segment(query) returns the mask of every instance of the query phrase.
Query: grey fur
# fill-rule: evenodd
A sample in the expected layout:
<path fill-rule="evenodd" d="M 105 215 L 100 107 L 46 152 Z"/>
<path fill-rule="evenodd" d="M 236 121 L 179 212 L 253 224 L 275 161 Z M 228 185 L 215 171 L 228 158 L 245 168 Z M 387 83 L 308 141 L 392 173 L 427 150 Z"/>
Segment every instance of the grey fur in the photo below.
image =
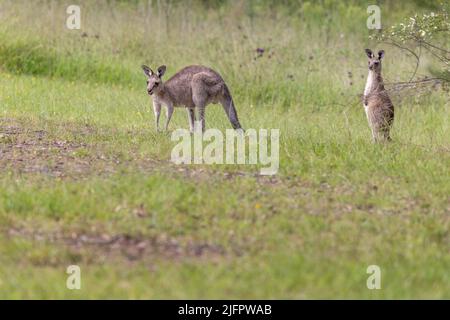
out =
<path fill-rule="evenodd" d="M 220 103 L 223 107 L 234 129 L 239 129 L 241 128 L 233 100 L 229 90 L 222 77 L 215 71 L 204 66 L 196 65 L 189 66 L 182 69 L 165 82 L 161 79 L 167 67 L 163 66 L 159 67 L 157 73 L 153 72 L 149 67 L 143 65 L 142 68 L 147 78 L 147 93 L 152 96 L 155 116 L 156 128 L 159 131 L 159 122 L 161 107 L 164 104 L 167 108 L 167 118 L 165 126 L 166 131 L 175 107 L 184 107 L 188 109 L 188 117 L 190 125 L 190 131 L 194 130 L 195 113 L 194 110 L 198 111 L 199 118 L 202 124 L 202 130 L 205 131 L 205 110 L 206 106 L 212 103 Z"/>

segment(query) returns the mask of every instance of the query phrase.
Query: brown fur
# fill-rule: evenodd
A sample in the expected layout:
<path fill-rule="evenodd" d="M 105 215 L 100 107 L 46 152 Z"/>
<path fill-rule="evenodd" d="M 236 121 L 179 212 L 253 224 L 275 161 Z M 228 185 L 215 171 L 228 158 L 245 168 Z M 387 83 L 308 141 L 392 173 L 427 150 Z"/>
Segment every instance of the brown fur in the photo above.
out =
<path fill-rule="evenodd" d="M 394 107 L 384 86 L 383 79 L 381 75 L 381 60 L 384 56 L 384 50 L 380 50 L 377 58 L 370 49 L 366 49 L 366 53 L 369 58 L 368 64 L 369 68 L 369 73 L 364 94 L 364 99 L 363 101 L 369 125 L 371 129 L 374 142 L 385 141 L 391 140 L 390 135 L 390 131 L 394 118 Z"/>

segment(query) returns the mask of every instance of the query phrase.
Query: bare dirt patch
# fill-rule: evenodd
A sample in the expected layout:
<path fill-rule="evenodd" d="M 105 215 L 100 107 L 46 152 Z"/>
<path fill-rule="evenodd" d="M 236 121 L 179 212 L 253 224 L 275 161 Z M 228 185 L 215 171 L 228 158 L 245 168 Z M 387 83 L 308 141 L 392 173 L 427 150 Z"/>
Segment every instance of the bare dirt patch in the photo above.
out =
<path fill-rule="evenodd" d="M 236 255 L 238 252 L 226 250 L 220 245 L 205 242 L 195 241 L 191 239 L 179 239 L 162 235 L 149 237 L 145 237 L 133 235 L 121 234 L 113 235 L 104 233 L 100 234 L 77 233 L 47 232 L 22 228 L 9 228 L 6 232 L 7 237 L 10 239 L 18 238 L 27 239 L 37 243 L 45 243 L 60 246 L 64 246 L 71 251 L 72 256 L 90 256 L 91 262 L 102 262 L 116 258 L 120 258 L 130 262 L 144 260 L 163 260 L 180 261 L 192 258 L 197 260 L 200 259 L 213 259 L 228 255 Z"/>
<path fill-rule="evenodd" d="M 119 154 L 115 155 L 108 152 L 103 152 L 99 146 L 73 140 L 55 139 L 45 130 L 37 130 L 16 119 L 0 118 L 0 171 L 11 171 L 21 174 L 39 174 L 56 178 L 82 179 L 94 175 L 106 176 L 123 169 L 132 170 L 142 173 L 151 173 L 157 171 L 170 175 L 181 176 L 191 180 L 209 180 L 213 177 L 219 179 L 228 181 L 237 180 L 241 178 L 255 178 L 260 185 L 275 185 L 281 183 L 279 176 L 260 176 L 257 170 L 243 171 L 231 170 L 233 171 L 218 170 L 196 165 L 175 165 L 168 160 L 164 161 L 141 156 L 132 150 L 127 150 L 128 159 L 124 160 Z M 89 127 L 74 128 L 66 130 L 72 130 L 69 136 L 80 137 L 96 133 L 96 129 Z"/>
<path fill-rule="evenodd" d="M 10 119 L 0 119 L 0 171 L 9 170 L 20 173 L 39 173 L 54 177 L 80 177 L 94 172 L 101 173 L 113 172 L 116 164 L 116 159 L 108 158 L 92 152 L 87 144 L 72 141 L 51 139 L 46 131 L 42 130 L 34 130 L 25 128 L 15 121 Z"/>

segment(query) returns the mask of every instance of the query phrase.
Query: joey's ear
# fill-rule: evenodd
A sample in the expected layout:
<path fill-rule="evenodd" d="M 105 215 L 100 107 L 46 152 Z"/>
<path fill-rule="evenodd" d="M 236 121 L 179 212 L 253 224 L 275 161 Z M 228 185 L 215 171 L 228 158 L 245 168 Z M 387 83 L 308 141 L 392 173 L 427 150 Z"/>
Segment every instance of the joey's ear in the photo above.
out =
<path fill-rule="evenodd" d="M 365 51 L 367 55 L 369 58 L 373 58 L 373 54 L 371 50 L 369 49 L 365 49 Z"/>
<path fill-rule="evenodd" d="M 152 76 L 155 73 L 152 70 L 152 69 L 145 65 L 142 65 L 141 67 L 143 70 L 145 75 L 148 77 Z"/>
<path fill-rule="evenodd" d="M 162 77 L 164 74 L 166 70 L 166 66 L 164 65 L 163 65 L 159 67 L 157 71 L 158 73 L 158 77 Z"/>
<path fill-rule="evenodd" d="M 384 56 L 385 54 L 385 51 L 384 50 L 380 50 L 378 53 L 378 57 L 380 61 Z"/>

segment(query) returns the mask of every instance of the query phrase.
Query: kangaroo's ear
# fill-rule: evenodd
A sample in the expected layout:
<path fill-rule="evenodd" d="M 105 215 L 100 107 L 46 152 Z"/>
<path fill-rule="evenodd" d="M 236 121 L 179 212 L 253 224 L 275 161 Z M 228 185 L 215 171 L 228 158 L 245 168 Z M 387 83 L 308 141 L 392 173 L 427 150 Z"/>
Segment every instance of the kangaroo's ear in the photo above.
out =
<path fill-rule="evenodd" d="M 159 67 L 157 71 L 158 73 L 158 77 L 162 77 L 164 74 L 166 70 L 166 66 L 164 65 L 163 65 Z"/>
<path fill-rule="evenodd" d="M 145 65 L 142 65 L 141 67 L 143 70 L 145 75 L 148 77 L 152 76 L 155 73 L 152 70 L 152 69 Z"/>
<path fill-rule="evenodd" d="M 367 55 L 369 58 L 373 58 L 373 52 L 369 49 L 365 49 L 365 51 Z"/>
<path fill-rule="evenodd" d="M 384 56 L 385 54 L 385 51 L 384 50 L 380 50 L 378 53 L 378 57 L 380 61 Z"/>

